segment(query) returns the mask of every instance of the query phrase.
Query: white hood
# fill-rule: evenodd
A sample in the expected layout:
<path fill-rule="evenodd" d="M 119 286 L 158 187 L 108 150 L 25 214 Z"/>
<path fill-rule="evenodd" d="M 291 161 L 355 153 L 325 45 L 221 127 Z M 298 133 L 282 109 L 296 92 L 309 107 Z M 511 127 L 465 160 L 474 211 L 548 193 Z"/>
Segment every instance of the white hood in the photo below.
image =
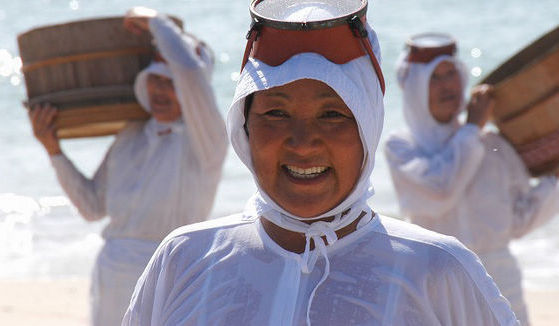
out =
<path fill-rule="evenodd" d="M 463 96 L 461 107 L 454 118 L 449 123 L 441 123 L 435 120 L 432 116 L 429 109 L 429 84 L 431 76 L 437 65 L 443 61 L 448 61 L 454 63 L 459 71 L 461 76 L 463 90 L 467 84 L 468 76 L 465 65 L 459 60 L 452 56 L 446 55 L 441 55 L 427 63 L 411 63 L 406 61 L 407 52 L 404 52 L 400 57 L 397 64 L 397 75 L 399 84 L 403 92 L 403 114 L 412 136 L 419 146 L 428 153 L 433 153 L 439 151 L 448 140 L 449 140 L 459 127 L 458 116 L 465 106 Z"/>

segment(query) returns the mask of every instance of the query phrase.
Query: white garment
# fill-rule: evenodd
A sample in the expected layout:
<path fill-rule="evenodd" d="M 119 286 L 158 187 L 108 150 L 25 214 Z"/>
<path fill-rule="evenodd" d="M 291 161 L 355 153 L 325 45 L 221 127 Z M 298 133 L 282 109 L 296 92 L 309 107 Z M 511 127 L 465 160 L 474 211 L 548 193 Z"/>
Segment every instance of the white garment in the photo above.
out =
<path fill-rule="evenodd" d="M 449 325 L 518 325 L 508 305 L 475 256 L 452 237 L 444 236 L 401 221 L 376 215 L 371 222 L 327 247 L 331 268 L 330 276 L 318 289 L 310 311 L 311 325 L 384 325 L 388 326 Z M 320 259 L 311 274 L 302 274 L 299 265 L 301 255 L 284 250 L 269 238 L 258 219 L 243 219 L 240 214 L 221 219 L 203 222 L 178 229 L 161 244 L 139 281 L 129 309 L 123 321 L 123 325 L 170 325 L 305 325 L 308 296 L 323 274 L 325 259 Z"/>
<path fill-rule="evenodd" d="M 312 79 L 327 83 L 344 101 L 356 119 L 365 156 L 360 177 L 351 194 L 324 216 L 335 215 L 351 208 L 350 214 L 336 217 L 333 222 L 316 221 L 310 224 L 301 223 L 300 218 L 280 208 L 257 183 L 259 191 L 249 202 L 243 215 L 193 225 L 178 231 L 160 246 L 138 283 L 123 325 L 303 325 L 371 324 L 376 325 L 419 325 L 456 324 L 515 325 L 515 319 L 508 306 L 473 255 L 449 239 L 439 242 L 439 236 L 409 225 L 394 221 L 380 222 L 379 218 L 361 220 L 355 231 L 339 240 L 334 231 L 348 221 L 354 221 L 362 211 L 371 212 L 363 202 L 372 194 L 369 179 L 383 122 L 383 101 L 378 80 L 368 57 L 360 57 L 342 65 L 337 65 L 314 53 L 302 53 L 294 56 L 279 66 L 271 67 L 253 59 L 249 61 L 240 77 L 228 117 L 229 136 L 236 153 L 254 175 L 249 146 L 243 126 L 245 97 L 252 93 L 302 79 Z M 285 229 L 302 233 L 315 240 L 317 249 L 309 252 L 308 246 L 301 255 L 286 251 L 268 237 L 260 223 L 261 217 Z M 376 35 L 369 29 L 375 53 L 379 53 Z M 458 257 L 443 253 L 447 249 Z M 422 240 L 410 240 L 414 235 Z"/>
<path fill-rule="evenodd" d="M 130 301 L 136 282 L 158 246 L 160 242 L 130 239 L 119 239 L 113 238 L 106 241 L 97 258 L 92 277 L 90 300 L 92 308 L 91 317 L 93 325 L 119 325 L 125 313 Z"/>
<path fill-rule="evenodd" d="M 402 213 L 413 222 L 429 229 L 456 237 L 468 247 L 482 257 L 493 252 L 501 252 L 506 249 L 510 240 L 521 236 L 550 219 L 557 210 L 557 200 L 559 193 L 555 177 L 542 177 L 537 185 L 531 186 L 529 176 L 522 162 L 512 147 L 501 137 L 493 133 L 482 133 L 476 125 L 467 124 L 462 126 L 445 141 L 434 141 L 435 146 L 423 146 L 430 137 L 436 137 L 427 130 L 414 134 L 415 129 L 391 135 L 386 143 L 385 151 Z M 520 273 L 512 255 L 504 255 L 499 264 L 484 259 L 488 273 L 494 277 L 502 292 L 511 294 L 508 298 L 511 302 L 523 302 L 515 306 L 519 319 L 527 315 L 522 298 L 521 283 L 517 280 Z M 428 81 L 435 67 L 431 64 L 430 69 L 423 69 L 421 73 L 429 75 L 415 80 L 422 80 L 424 84 L 403 84 L 404 94 L 416 94 L 415 103 L 423 103 L 428 91 Z M 418 116 L 430 114 L 419 106 L 404 105 L 404 110 L 417 111 L 409 114 Z M 506 274 L 499 270 L 510 267 Z M 509 281 L 500 277 L 514 279 Z M 521 322 L 528 323 L 524 317 Z M 414 103 L 410 96 L 410 103 Z M 415 124 L 420 125 L 421 120 Z"/>
<path fill-rule="evenodd" d="M 85 178 L 64 155 L 52 156 L 51 160 L 63 189 L 85 219 L 96 220 L 108 215 L 111 221 L 102 233 L 105 239 L 132 239 L 145 241 L 147 245 L 160 241 L 172 230 L 183 225 L 205 220 L 209 215 L 213 202 L 227 148 L 227 142 L 223 119 L 218 111 L 208 75 L 212 68 L 211 58 L 196 55 L 194 40 L 185 35 L 167 18 L 160 16 L 150 19 L 150 29 L 161 53 L 173 74 L 172 79 L 183 117 L 174 123 L 160 123 L 152 118 L 146 123 L 130 123 L 116 138 L 107 155 L 92 179 Z M 111 308 L 111 296 L 116 296 L 119 290 L 113 289 L 110 283 L 93 284 L 104 297 L 93 300 L 106 307 L 93 307 L 94 312 Z M 138 274 L 129 273 L 130 295 Z M 121 316 L 112 322 L 98 325 L 115 325 L 120 323 Z M 153 252 L 144 252 L 146 262 Z M 95 269 L 107 270 L 108 266 L 99 266 Z M 99 259 L 97 263 L 102 264 L 106 261 Z M 141 270 L 143 263 L 135 267 Z"/>

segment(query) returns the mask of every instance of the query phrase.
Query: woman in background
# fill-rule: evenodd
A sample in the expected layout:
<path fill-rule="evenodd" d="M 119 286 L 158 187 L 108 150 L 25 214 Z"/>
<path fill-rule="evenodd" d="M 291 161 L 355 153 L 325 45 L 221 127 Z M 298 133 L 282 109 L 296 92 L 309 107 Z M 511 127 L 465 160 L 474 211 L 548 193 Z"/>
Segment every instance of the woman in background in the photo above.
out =
<path fill-rule="evenodd" d="M 128 12 L 124 21 L 125 27 L 134 33 L 150 32 L 163 60 L 154 62 L 137 75 L 135 86 L 136 96 L 142 107 L 153 116 L 146 122 L 132 122 L 119 133 L 93 178 L 89 179 L 79 172 L 63 153 L 53 127 L 56 110 L 48 105 L 36 107 L 30 113 L 34 134 L 47 150 L 61 186 L 85 220 L 92 221 L 108 216 L 110 220 L 102 234 L 105 242 L 95 264 L 92 286 L 92 315 L 93 325 L 111 326 L 120 324 L 137 280 L 161 240 L 172 230 L 179 226 L 205 220 L 210 213 L 226 152 L 227 144 L 224 122 L 217 108 L 210 80 L 213 68 L 212 52 L 207 46 L 190 35 L 185 34 L 168 18 L 146 8 L 133 8 Z"/>
<path fill-rule="evenodd" d="M 541 177 L 537 185 L 530 185 L 530 177 L 523 163 L 512 147 L 498 134 L 483 130 L 494 105 L 490 86 L 484 84 L 473 89 L 470 101 L 466 104 L 463 97 L 467 82 L 467 74 L 464 64 L 455 56 L 456 46 L 452 38 L 444 34 L 421 34 L 411 39 L 411 44 L 403 53 L 398 64 L 398 80 L 403 92 L 403 111 L 408 130 L 391 135 L 386 143 L 385 150 L 402 213 L 414 223 L 441 233 L 454 236 L 477 254 L 505 297 L 509 300 L 517 317 L 523 325 L 528 325 L 528 317 L 523 298 L 521 283 L 521 272 L 508 247 L 510 240 L 520 237 L 549 220 L 555 214 L 559 193 L 555 176 Z M 465 106 L 467 113 L 466 123 L 460 123 L 457 117 Z"/>

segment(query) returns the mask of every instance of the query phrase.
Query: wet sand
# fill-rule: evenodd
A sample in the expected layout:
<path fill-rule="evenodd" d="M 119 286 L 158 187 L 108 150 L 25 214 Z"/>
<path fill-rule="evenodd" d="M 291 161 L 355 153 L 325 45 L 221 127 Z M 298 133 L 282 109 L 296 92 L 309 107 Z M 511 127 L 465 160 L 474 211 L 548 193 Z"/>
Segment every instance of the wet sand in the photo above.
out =
<path fill-rule="evenodd" d="M 25 326 L 30 325 L 59 326 L 75 326 L 88 325 L 89 317 L 89 305 L 88 301 L 89 291 L 89 281 L 84 279 L 58 280 L 0 280 L 0 325 L 10 325 Z M 559 325 L 559 310 L 557 306 L 559 299 L 559 291 L 526 291 L 526 298 L 530 313 L 533 326 L 554 326 Z"/>

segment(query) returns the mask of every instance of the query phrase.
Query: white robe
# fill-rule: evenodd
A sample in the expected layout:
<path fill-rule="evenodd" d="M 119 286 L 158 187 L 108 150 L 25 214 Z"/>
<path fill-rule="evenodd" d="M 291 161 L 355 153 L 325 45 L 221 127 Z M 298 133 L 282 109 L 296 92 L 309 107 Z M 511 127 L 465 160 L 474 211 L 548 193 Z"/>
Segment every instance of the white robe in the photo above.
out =
<path fill-rule="evenodd" d="M 542 177 L 537 185 L 530 185 L 530 177 L 515 151 L 501 136 L 490 132 L 482 134 L 477 126 L 467 124 L 458 129 L 440 152 L 429 153 L 414 142 L 413 138 L 405 133 L 391 136 L 386 143 L 385 151 L 402 213 L 414 223 L 438 232 L 454 236 L 480 256 L 488 271 L 494 278 L 501 291 L 509 300 L 520 320 L 527 324 L 527 315 L 522 296 L 520 271 L 514 258 L 507 249 L 511 239 L 520 237 L 549 220 L 556 212 L 559 193 L 555 177 Z"/>
<path fill-rule="evenodd" d="M 453 238 L 441 235 L 404 222 L 376 215 L 372 221 L 327 248 L 331 271 L 325 282 L 319 286 L 310 309 L 311 325 L 431 325 L 517 325 L 516 318 L 477 258 Z M 173 325 L 304 325 L 310 293 L 324 272 L 324 259 L 320 258 L 312 272 L 308 275 L 302 272 L 299 265 L 301 255 L 284 250 L 268 237 L 259 220 L 252 217 L 243 219 L 240 214 L 217 220 L 209 221 L 187 226 L 174 231 L 160 246 L 140 278 L 122 325 Z"/>
<path fill-rule="evenodd" d="M 61 185 L 72 202 L 86 220 L 96 220 L 108 215 L 110 220 L 102 235 L 107 241 L 98 258 L 94 273 L 93 288 L 93 314 L 94 324 L 107 326 L 119 324 L 130 298 L 135 282 L 158 244 L 171 230 L 183 225 L 205 220 L 210 213 L 227 148 L 227 138 L 223 119 L 217 107 L 209 79 L 213 64 L 209 55 L 197 56 L 195 48 L 196 42 L 188 36 L 182 35 L 176 26 L 165 17 L 150 18 L 150 30 L 173 75 L 173 82 L 182 112 L 182 118 L 172 123 L 160 123 L 152 118 L 146 123 L 130 123 L 116 138 L 107 155 L 92 179 L 85 178 L 64 155 L 52 156 L 51 160 Z"/>
<path fill-rule="evenodd" d="M 519 237 L 547 221 L 557 210 L 558 190 L 555 177 L 541 178 L 537 186 L 530 186 L 530 177 L 513 148 L 499 135 L 492 133 L 482 133 L 477 125 L 470 124 L 460 125 L 457 113 L 449 123 L 440 123 L 432 117 L 429 108 L 429 85 L 432 73 L 443 60 L 454 64 L 460 74 L 463 88 L 467 83 L 468 74 L 464 64 L 453 56 L 441 55 L 427 63 L 411 63 L 406 61 L 407 54 L 404 50 L 397 65 L 398 80 L 403 92 L 403 111 L 408 130 L 391 135 L 385 145 L 385 152 L 402 213 L 414 223 L 435 231 L 454 236 L 472 250 L 477 253 L 505 297 L 510 301 L 514 311 L 523 325 L 528 325 L 527 311 L 522 296 L 521 273 L 514 258 L 508 250 L 508 244 L 511 239 Z"/>

